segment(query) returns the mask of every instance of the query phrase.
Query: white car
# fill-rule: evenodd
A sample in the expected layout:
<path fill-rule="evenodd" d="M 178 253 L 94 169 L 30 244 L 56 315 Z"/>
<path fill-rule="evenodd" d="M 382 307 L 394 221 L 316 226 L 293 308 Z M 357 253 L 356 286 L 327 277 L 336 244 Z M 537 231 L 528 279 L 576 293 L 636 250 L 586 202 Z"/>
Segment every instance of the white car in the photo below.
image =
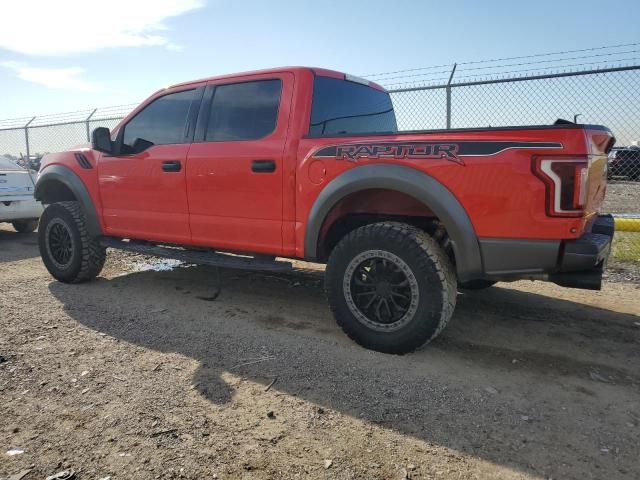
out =
<path fill-rule="evenodd" d="M 0 222 L 10 222 L 17 231 L 23 233 L 33 232 L 37 227 L 39 218 L 43 210 L 42 204 L 34 199 L 35 182 L 37 178 L 37 174 L 21 167 L 8 158 L 0 156 Z"/>

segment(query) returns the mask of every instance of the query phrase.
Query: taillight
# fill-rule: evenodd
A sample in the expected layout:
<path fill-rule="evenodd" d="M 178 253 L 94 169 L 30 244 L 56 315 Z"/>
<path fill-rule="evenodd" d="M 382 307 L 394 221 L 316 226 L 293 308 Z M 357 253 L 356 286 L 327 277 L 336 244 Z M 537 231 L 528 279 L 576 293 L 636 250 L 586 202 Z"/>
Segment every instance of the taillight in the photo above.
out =
<path fill-rule="evenodd" d="M 550 216 L 582 216 L 586 202 L 588 167 L 588 162 L 585 158 L 577 159 L 554 159 L 539 157 L 534 160 L 534 173 L 545 182 L 547 193 L 547 211 Z"/>

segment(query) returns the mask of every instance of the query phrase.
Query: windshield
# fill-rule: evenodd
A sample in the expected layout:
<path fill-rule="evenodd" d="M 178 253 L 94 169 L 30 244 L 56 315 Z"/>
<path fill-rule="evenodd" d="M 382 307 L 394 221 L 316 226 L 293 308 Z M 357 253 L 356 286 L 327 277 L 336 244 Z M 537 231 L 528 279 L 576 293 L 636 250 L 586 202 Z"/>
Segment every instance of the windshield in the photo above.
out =
<path fill-rule="evenodd" d="M 397 132 L 397 125 L 392 103 L 388 93 L 359 83 L 329 77 L 315 76 L 311 120 L 309 134 L 315 136 L 329 136 L 337 134 L 392 133 Z"/>

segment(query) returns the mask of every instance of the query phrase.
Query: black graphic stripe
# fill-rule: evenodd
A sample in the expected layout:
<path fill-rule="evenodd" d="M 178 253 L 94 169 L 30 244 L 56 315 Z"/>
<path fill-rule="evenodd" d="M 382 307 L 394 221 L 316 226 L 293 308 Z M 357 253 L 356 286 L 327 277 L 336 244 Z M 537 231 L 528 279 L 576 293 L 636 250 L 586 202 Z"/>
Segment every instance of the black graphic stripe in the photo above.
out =
<path fill-rule="evenodd" d="M 563 149 L 563 144 L 555 142 L 533 142 L 493 141 L 464 141 L 432 142 L 409 142 L 386 142 L 364 143 L 349 143 L 324 147 L 317 151 L 313 156 L 316 157 L 342 157 L 341 152 L 351 149 L 357 149 L 364 152 L 368 149 L 380 151 L 382 149 L 397 150 L 402 147 L 409 149 L 429 149 L 434 152 L 441 151 L 448 148 L 452 145 L 456 145 L 455 156 L 482 156 L 493 155 L 509 149 Z M 356 154 L 357 157 L 366 157 L 369 155 L 364 154 L 360 155 Z"/>
<path fill-rule="evenodd" d="M 456 142 L 459 146 L 458 155 L 462 156 L 483 155 L 493 155 L 508 149 L 562 149 L 563 147 L 562 143 L 550 142 L 480 142 Z"/>

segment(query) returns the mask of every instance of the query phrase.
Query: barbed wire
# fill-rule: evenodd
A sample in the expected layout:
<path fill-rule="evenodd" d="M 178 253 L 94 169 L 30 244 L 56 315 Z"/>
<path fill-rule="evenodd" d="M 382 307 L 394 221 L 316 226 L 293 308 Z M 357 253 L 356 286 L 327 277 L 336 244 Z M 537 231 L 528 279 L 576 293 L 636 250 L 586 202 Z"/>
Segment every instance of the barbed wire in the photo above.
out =
<path fill-rule="evenodd" d="M 614 54 L 601 54 L 564 58 L 561 60 L 556 59 L 544 60 L 537 62 L 523 62 L 517 63 L 467 68 L 457 68 L 456 72 L 480 70 L 496 69 L 516 66 L 535 65 L 546 63 L 553 63 L 582 59 L 587 59 L 605 56 L 612 56 L 633 53 L 639 53 L 640 50 L 628 50 L 630 51 L 618 52 Z M 375 79 L 376 82 L 383 82 L 387 80 L 410 78 L 419 77 L 445 73 L 451 73 L 451 70 L 443 70 L 435 72 L 414 74 L 379 78 Z M 561 68 L 573 66 L 564 64 L 551 67 L 554 68 Z M 614 60 L 608 60 L 608 62 L 628 61 L 625 59 L 616 59 Z M 507 71 L 498 73 L 502 74 L 506 74 L 514 72 L 512 71 Z M 467 78 L 468 77 L 456 75 L 457 78 Z M 541 70 L 546 69 L 542 67 L 536 70 Z M 529 69 L 521 71 L 529 71 L 534 69 Z M 603 62 L 595 62 L 599 64 Z"/>
<path fill-rule="evenodd" d="M 536 73 L 542 73 L 551 70 L 558 70 L 551 73 L 578 73 L 586 68 L 572 70 L 573 67 L 582 67 L 598 65 L 603 65 L 596 68 L 615 67 L 622 67 L 633 66 L 632 61 L 636 63 L 640 61 L 640 57 L 631 57 L 617 60 L 618 64 L 613 66 L 611 61 L 592 62 L 563 65 L 562 68 L 556 66 L 542 67 L 534 69 L 521 69 L 488 74 L 476 74 L 456 76 L 454 80 L 468 79 L 485 80 L 489 79 L 493 80 L 514 78 L 514 79 L 532 75 Z M 436 79 L 427 78 L 422 81 L 418 80 L 414 81 L 387 83 L 379 83 L 387 89 L 405 87 L 411 85 L 412 87 L 429 86 L 437 86 L 436 81 L 447 81 L 450 77 L 443 77 Z M 506 75 L 512 75 L 517 74 L 511 77 L 503 77 Z M 451 84 L 456 85 L 456 80 Z"/>
<path fill-rule="evenodd" d="M 132 104 L 125 104 L 94 108 L 90 108 L 66 112 L 33 116 L 20 117 L 5 119 L 0 119 L 0 129 L 20 128 L 25 127 L 28 122 L 33 120 L 29 126 L 37 126 L 46 123 L 82 122 L 87 120 L 91 116 L 90 120 L 93 121 L 102 119 L 106 117 L 124 116 L 137 106 L 137 102 Z"/>
<path fill-rule="evenodd" d="M 554 59 L 537 61 L 538 62 L 525 62 L 508 64 L 504 64 L 496 66 L 485 66 L 481 67 L 461 68 L 457 71 L 463 71 L 482 70 L 494 68 L 503 68 L 515 66 L 534 65 L 538 65 L 544 63 L 552 63 L 562 61 L 569 61 L 583 59 L 587 59 L 606 56 L 613 56 L 626 54 L 631 53 L 636 53 L 640 52 L 640 50 L 631 50 L 627 51 L 621 52 L 602 54 L 599 54 L 583 56 L 571 57 L 564 58 L 561 60 Z"/>
<path fill-rule="evenodd" d="M 596 51 L 640 45 L 640 42 L 629 43 L 580 49 L 551 52 L 518 56 L 492 59 L 487 59 L 472 61 L 460 62 L 456 62 L 458 66 L 497 62 L 530 58 L 535 58 L 551 56 L 556 56 L 589 51 Z M 370 78 L 392 74 L 410 72 L 446 67 L 453 67 L 454 61 L 446 64 L 427 66 L 393 71 L 365 74 L 358 75 L 362 77 Z M 610 55 L 615 55 L 617 52 L 611 52 Z M 563 59 L 557 59 L 560 61 Z"/>

